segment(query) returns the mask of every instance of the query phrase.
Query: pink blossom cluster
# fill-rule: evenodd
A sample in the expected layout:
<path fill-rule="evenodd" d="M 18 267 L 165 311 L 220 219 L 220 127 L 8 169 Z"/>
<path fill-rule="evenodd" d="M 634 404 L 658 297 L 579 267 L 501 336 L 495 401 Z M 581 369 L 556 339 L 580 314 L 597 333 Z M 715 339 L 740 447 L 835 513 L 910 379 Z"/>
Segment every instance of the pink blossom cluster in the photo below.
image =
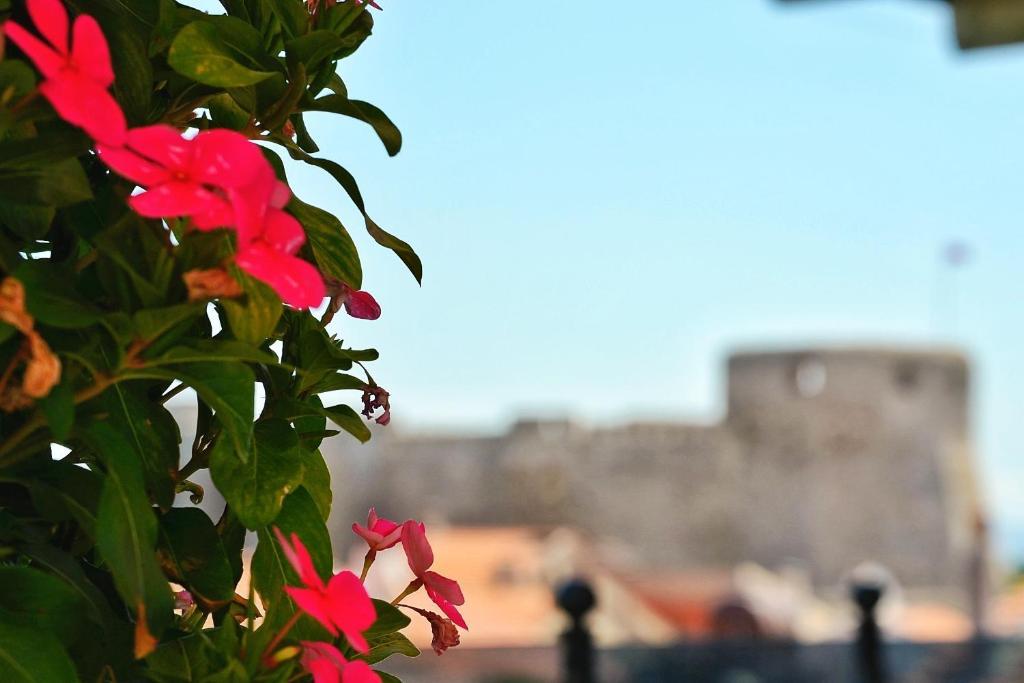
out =
<path fill-rule="evenodd" d="M 239 132 L 222 129 L 205 130 L 188 139 L 176 128 L 164 124 L 128 129 L 123 112 L 109 90 L 115 80 L 108 44 L 97 22 L 89 15 L 78 15 L 69 29 L 69 15 L 60 0 L 27 0 L 27 10 L 42 39 L 11 20 L 4 23 L 4 32 L 34 63 L 44 78 L 38 89 L 64 120 L 83 129 L 96 143 L 96 152 L 108 167 L 145 190 L 129 198 L 129 205 L 139 214 L 148 218 L 187 218 L 194 229 L 232 228 L 237 238 L 236 264 L 252 276 L 270 285 L 286 304 L 302 309 L 319 305 L 327 293 L 324 281 L 316 267 L 296 255 L 307 238 L 299 222 L 283 210 L 292 195 L 288 187 L 279 180 L 258 146 Z M 371 307 L 345 307 L 355 317 L 379 317 L 375 301 Z M 352 296 L 373 301 L 369 293 L 352 291 Z"/>
<path fill-rule="evenodd" d="M 298 575 L 301 586 L 286 586 L 286 592 L 300 610 L 296 615 L 305 614 L 319 622 L 333 636 L 342 635 L 357 653 L 368 653 L 369 645 L 364 634 L 376 621 L 376 610 L 363 585 L 363 580 L 377 552 L 402 544 L 414 578 L 393 604 L 424 586 L 429 596 L 450 619 L 445 619 L 424 610 L 413 609 L 428 618 L 434 634 L 434 648 L 439 654 L 460 640 L 453 624 L 468 628 L 456 606 L 465 603 L 458 582 L 429 570 L 435 559 L 421 522 L 410 520 L 402 524 L 380 517 L 371 509 L 365 526 L 353 523 L 353 529 L 369 546 L 362 578 L 346 570 L 333 575 L 326 583 L 320 577 L 308 551 L 296 534 L 292 533 L 289 538 L 275 528 L 277 540 L 286 558 Z M 348 660 L 336 646 L 326 642 L 302 642 L 301 664 L 313 677 L 315 683 L 380 683 L 380 678 L 363 660 Z M 272 644 L 276 645 L 294 622 L 294 618 Z"/>

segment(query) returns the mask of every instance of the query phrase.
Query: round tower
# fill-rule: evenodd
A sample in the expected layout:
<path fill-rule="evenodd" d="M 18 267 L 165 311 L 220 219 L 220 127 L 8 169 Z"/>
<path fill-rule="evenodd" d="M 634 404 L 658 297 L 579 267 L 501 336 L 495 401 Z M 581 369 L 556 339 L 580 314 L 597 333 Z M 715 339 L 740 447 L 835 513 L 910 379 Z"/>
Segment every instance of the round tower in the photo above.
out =
<path fill-rule="evenodd" d="M 876 561 L 888 567 L 904 586 L 952 591 L 962 587 L 964 570 L 971 552 L 973 515 L 980 508 L 968 446 L 969 376 L 967 361 L 960 353 L 880 348 L 841 348 L 734 354 L 728 361 L 728 428 L 743 442 L 747 454 L 746 503 L 747 552 L 753 560 L 772 565 L 794 562 L 808 566 L 818 583 L 829 585 L 862 561 Z"/>

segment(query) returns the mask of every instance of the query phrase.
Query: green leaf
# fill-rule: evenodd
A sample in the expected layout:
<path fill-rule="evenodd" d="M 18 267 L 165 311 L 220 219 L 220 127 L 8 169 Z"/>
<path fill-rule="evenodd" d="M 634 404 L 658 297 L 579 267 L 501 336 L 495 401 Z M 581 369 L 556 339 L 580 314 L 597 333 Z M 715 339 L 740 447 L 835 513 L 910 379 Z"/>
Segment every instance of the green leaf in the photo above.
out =
<path fill-rule="evenodd" d="M 301 401 L 296 399 L 279 399 L 273 403 L 270 408 L 271 412 L 275 417 L 292 420 L 305 416 L 314 415 L 323 416 L 364 443 L 371 438 L 371 433 L 360 415 L 347 405 L 339 405 L 327 408 L 320 405 L 318 401 L 314 402 Z"/>
<path fill-rule="evenodd" d="M 335 113 L 362 121 L 370 125 L 376 133 L 390 156 L 398 155 L 402 145 L 402 136 L 400 131 L 384 112 L 370 103 L 358 100 L 352 100 L 340 95 L 334 94 L 315 99 L 307 106 L 302 111 L 317 111 Z"/>
<path fill-rule="evenodd" d="M 243 301 L 229 299 L 221 300 L 220 304 L 226 313 L 228 326 L 235 337 L 250 344 L 260 344 L 266 339 L 272 336 L 283 311 L 283 305 L 277 294 L 267 285 L 249 276 L 233 265 L 231 269 L 232 274 L 241 285 L 246 294 Z"/>
<path fill-rule="evenodd" d="M 226 603 L 233 598 L 235 585 L 231 567 L 214 525 L 204 512 L 197 508 L 173 508 L 160 518 L 158 552 L 163 567 L 174 580 L 184 585 L 196 596 L 209 603 Z"/>
<path fill-rule="evenodd" d="M 5 141 L 0 144 L 0 169 L 21 170 L 43 167 L 58 162 L 72 160 L 88 151 L 91 146 L 91 141 L 79 131 L 71 129 L 59 129 L 57 130 L 46 130 L 44 136 Z"/>
<path fill-rule="evenodd" d="M 417 657 L 420 653 L 419 649 L 401 633 L 395 632 L 376 639 L 370 643 L 370 651 L 357 657 L 371 664 L 382 661 L 395 654 L 401 654 L 408 657 Z"/>
<path fill-rule="evenodd" d="M 65 380 L 51 389 L 48 395 L 39 400 L 39 406 L 45 418 L 56 441 L 64 441 L 69 434 L 74 421 L 75 409 L 74 396 L 70 384 Z"/>
<path fill-rule="evenodd" d="M 48 205 L 59 207 L 66 206 L 91 199 L 92 193 L 89 183 L 77 159 L 67 160 L 39 167 L 20 169 L 0 169 L 0 199 L 21 204 Z"/>
<path fill-rule="evenodd" d="M 94 472 L 68 463 L 54 463 L 46 468 L 43 473 L 28 484 L 31 497 L 36 508 L 46 519 L 56 522 L 68 520 L 75 520 L 88 537 L 95 539 L 96 533 L 96 515 L 102 488 L 102 478 Z"/>
<path fill-rule="evenodd" d="M 262 364 L 277 364 L 279 359 L 270 352 L 260 349 L 247 342 L 224 339 L 201 339 L 190 341 L 189 345 L 175 346 L 157 357 L 144 359 L 149 366 L 185 363 L 232 361 L 238 361 Z"/>
<path fill-rule="evenodd" d="M 254 28 L 243 21 L 232 17 L 222 17 L 215 23 L 207 19 L 192 22 L 183 28 L 174 39 L 168 55 L 168 63 L 177 72 L 200 83 L 217 87 L 236 87 L 252 85 L 271 77 L 276 72 L 260 69 L 267 56 L 262 51 L 260 35 Z"/>
<path fill-rule="evenodd" d="M 177 470 L 180 456 L 179 448 L 181 439 L 177 423 L 169 411 L 130 383 L 116 384 L 102 394 L 100 400 L 106 411 L 108 423 L 125 438 L 134 459 L 141 464 L 147 489 L 161 508 L 171 508 L 175 495 L 175 483 L 174 474 Z"/>
<path fill-rule="evenodd" d="M 354 176 L 346 169 L 334 161 L 314 157 L 295 146 L 287 145 L 291 158 L 316 166 L 329 173 L 343 188 L 364 217 L 366 230 L 377 243 L 393 251 L 407 267 L 419 283 L 422 281 L 422 262 L 414 250 L 410 245 L 379 226 L 367 213 L 362 195 Z"/>
<path fill-rule="evenodd" d="M 60 579 L 78 595 L 84 607 L 85 616 L 105 631 L 113 631 L 115 618 L 107 599 L 86 576 L 77 558 L 49 544 L 40 543 L 24 546 L 21 550 L 35 565 L 44 569 L 50 574 Z"/>
<path fill-rule="evenodd" d="M 307 72 L 313 73 L 322 63 L 344 47 L 344 41 L 333 32 L 324 30 L 316 30 L 293 40 L 287 43 L 287 51 L 289 58 L 296 59 L 304 65 Z"/>
<path fill-rule="evenodd" d="M 103 24 L 104 32 L 110 44 L 110 52 L 117 77 L 114 83 L 114 92 L 123 109 L 130 126 L 149 123 L 148 119 L 153 88 L 153 68 L 148 55 L 148 34 L 144 37 L 135 31 L 130 29 L 122 14 L 112 12 L 109 19 Z"/>
<path fill-rule="evenodd" d="M 132 377 L 172 380 L 179 380 L 194 389 L 206 403 L 216 411 L 216 416 L 226 433 L 227 439 L 241 460 L 247 459 L 251 445 L 254 409 L 254 374 L 244 363 L 234 362 L 203 363 L 197 362 L 166 366 L 138 368 L 125 373 Z"/>
<path fill-rule="evenodd" d="M 401 679 L 391 674 L 375 669 L 374 671 L 380 676 L 382 683 L 402 683 Z"/>
<path fill-rule="evenodd" d="M 339 372 L 331 374 L 315 382 L 309 389 L 310 393 L 323 393 L 333 391 L 349 390 L 362 391 L 367 387 L 367 381 L 354 376 Z"/>
<path fill-rule="evenodd" d="M 140 465 L 131 454 L 131 446 L 115 428 L 104 422 L 93 422 L 82 434 L 83 439 L 100 458 L 107 468 L 97 516 L 97 549 L 112 573 L 117 590 L 136 619 L 136 655 L 141 656 L 149 652 L 169 622 L 172 612 L 172 597 L 168 584 L 159 567 L 154 551 L 157 533 L 157 522 L 145 492 Z"/>
<path fill-rule="evenodd" d="M 54 635 L 41 630 L 16 626 L 0 621 L 0 679 L 6 683 L 77 683 L 79 679 L 72 663 Z"/>
<path fill-rule="evenodd" d="M 12 275 L 24 284 L 27 309 L 37 321 L 43 324 L 64 329 L 73 329 L 87 327 L 100 321 L 100 312 L 90 303 L 77 294 L 69 285 L 73 280 L 73 275 L 64 269 L 44 261 L 24 261 Z"/>
<path fill-rule="evenodd" d="M 324 520 L 328 519 L 331 508 L 333 495 L 330 483 L 330 473 L 320 449 L 309 451 L 303 451 L 303 458 L 304 470 L 302 485 L 310 494 Z"/>
<path fill-rule="evenodd" d="M 322 578 L 326 579 L 331 575 L 333 567 L 333 556 L 330 537 L 324 521 L 314 501 L 306 489 L 300 488 L 288 496 L 272 526 L 279 528 L 287 538 L 294 532 L 309 551 L 314 565 Z M 300 585 L 298 577 L 288 562 L 279 546 L 270 525 L 258 530 L 258 544 L 252 560 L 252 575 L 255 588 L 259 593 L 265 605 L 271 608 L 282 598 L 284 585 Z"/>
<path fill-rule="evenodd" d="M 326 276 L 341 279 L 354 289 L 359 289 L 362 282 L 362 271 L 357 249 L 349 233 L 335 216 L 324 210 L 293 198 L 287 207 L 293 216 L 300 222 L 305 230 L 317 264 Z"/>
<path fill-rule="evenodd" d="M 215 126 L 240 131 L 248 126 L 252 118 L 252 112 L 242 109 L 228 93 L 222 93 L 207 100 L 207 105 L 209 109 Z"/>
<path fill-rule="evenodd" d="M 70 586 L 56 577 L 25 566 L 0 566 L 0 622 L 12 625 L 41 628 L 54 635 L 65 644 L 71 644 L 84 633 L 82 615 L 85 605 L 79 594 Z"/>
<path fill-rule="evenodd" d="M 308 31 L 310 22 L 308 10 L 301 3 L 290 0 L 263 0 L 263 4 L 271 10 L 278 17 L 288 36 L 298 36 Z"/>
<path fill-rule="evenodd" d="M 172 306 L 140 310 L 131 318 L 136 333 L 141 339 L 152 342 L 176 326 L 192 322 L 206 312 L 206 302 L 191 302 Z"/>
<path fill-rule="evenodd" d="M 373 642 L 382 637 L 402 630 L 411 623 L 411 619 L 396 607 L 385 601 L 373 598 L 373 602 L 377 615 L 375 622 L 365 633 L 366 639 Z"/>
<path fill-rule="evenodd" d="M 0 224 L 5 225 L 21 238 L 28 241 L 40 239 L 50 230 L 56 211 L 52 206 L 40 206 L 24 205 L 11 202 L 1 202 L 0 207 Z"/>
<path fill-rule="evenodd" d="M 213 481 L 241 522 L 251 530 L 267 525 L 277 517 L 285 498 L 301 483 L 303 474 L 302 456 L 297 435 L 289 423 L 279 418 L 257 421 L 253 434 L 254 447 L 247 462 L 241 460 L 222 439 L 217 442 L 211 455 L 210 468 Z"/>

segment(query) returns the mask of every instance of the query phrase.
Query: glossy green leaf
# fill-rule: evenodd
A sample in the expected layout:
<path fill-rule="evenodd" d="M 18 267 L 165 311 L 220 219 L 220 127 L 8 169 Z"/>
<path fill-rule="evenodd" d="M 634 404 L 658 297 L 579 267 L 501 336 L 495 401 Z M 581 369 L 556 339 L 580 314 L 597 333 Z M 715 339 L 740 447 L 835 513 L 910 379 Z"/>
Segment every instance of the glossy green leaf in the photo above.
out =
<path fill-rule="evenodd" d="M 168 62 L 173 69 L 182 75 L 204 84 L 219 87 L 236 87 L 254 84 L 273 76 L 274 72 L 261 68 L 266 56 L 262 54 L 261 39 L 257 31 L 243 21 L 230 17 L 221 17 L 222 21 L 216 23 L 206 20 L 195 21 L 184 27 L 175 38 L 170 48 Z"/>
<path fill-rule="evenodd" d="M 356 119 L 368 124 L 374 129 L 390 156 L 394 156 L 401 150 L 402 142 L 401 132 L 382 110 L 367 102 L 349 99 L 343 96 L 333 94 L 318 98 L 304 108 L 304 111 L 317 111 L 335 113 Z"/>
<path fill-rule="evenodd" d="M 213 523 L 202 510 L 195 508 L 173 508 L 160 517 L 159 526 L 158 554 L 165 571 L 179 583 L 183 584 L 196 596 L 206 602 L 225 603 L 233 598 L 235 585 L 231 566 Z"/>
<path fill-rule="evenodd" d="M 43 630 L 17 626 L 0 621 L 0 679 L 6 683 L 78 683 L 79 679 L 72 663 L 54 635 Z"/>
<path fill-rule="evenodd" d="M 396 632 L 379 637 L 370 643 L 370 650 L 366 653 L 359 656 L 359 658 L 371 664 L 380 662 L 395 654 L 399 654 L 409 657 L 417 657 L 420 653 L 419 649 L 401 633 Z"/>
<path fill-rule="evenodd" d="M 176 346 L 153 358 L 146 358 L 145 362 L 151 366 L 184 363 L 235 361 L 264 364 L 275 364 L 279 361 L 272 353 L 265 351 L 246 342 L 226 339 L 202 339 L 191 341 L 188 345 Z"/>
<path fill-rule="evenodd" d="M 66 270 L 40 261 L 26 261 L 12 274 L 25 286 L 26 308 L 38 322 L 54 327 L 69 329 L 87 327 L 100 321 L 100 312 L 71 288 L 72 274 Z"/>
<path fill-rule="evenodd" d="M 259 344 L 272 335 L 283 312 L 283 305 L 277 294 L 267 285 L 247 275 L 236 267 L 232 267 L 231 273 L 241 285 L 245 293 L 244 300 L 225 299 L 219 302 L 226 314 L 228 326 L 235 337 L 252 344 Z"/>
<path fill-rule="evenodd" d="M 89 183 L 78 161 L 74 159 L 67 160 L 32 168 L 10 169 L 0 169 L 0 200 L 24 204 L 37 204 L 61 207 L 92 199 L 92 193 Z"/>
<path fill-rule="evenodd" d="M 256 529 L 270 523 L 277 517 L 285 498 L 301 483 L 303 472 L 302 456 L 297 435 L 289 423 L 280 418 L 257 421 L 253 433 L 254 447 L 247 460 L 243 462 L 224 440 L 219 440 L 212 451 L 210 462 L 211 477 L 233 511 L 247 528 Z"/>
<path fill-rule="evenodd" d="M 376 622 L 364 633 L 368 640 L 374 642 L 378 639 L 401 630 L 408 626 L 411 622 L 410 618 L 396 607 L 383 600 L 374 599 L 373 603 L 377 614 Z"/>
<path fill-rule="evenodd" d="M 371 433 L 362 417 L 347 405 L 339 405 L 331 407 L 324 407 L 317 401 L 302 401 L 295 399 L 278 399 L 271 407 L 272 414 L 280 418 L 290 420 L 309 415 L 318 415 L 326 418 L 364 443 L 371 438 Z"/>
<path fill-rule="evenodd" d="M 293 198 L 288 207 L 291 212 L 304 228 L 318 266 L 325 276 L 341 279 L 357 290 L 362 284 L 362 271 L 357 249 L 349 233 L 336 217 L 324 210 Z"/>
<path fill-rule="evenodd" d="M 71 644 L 83 634 L 85 627 L 83 620 L 86 605 L 77 591 L 58 578 L 27 566 L 0 566 L 0 622 L 16 626 L 41 628 L 54 635 L 65 644 Z"/>
<path fill-rule="evenodd" d="M 131 446 L 115 427 L 105 422 L 92 422 L 82 434 L 82 438 L 99 457 L 107 469 L 97 514 L 97 549 L 112 573 L 115 586 L 136 620 L 136 652 L 148 652 L 150 639 L 157 639 L 170 621 L 172 604 L 171 591 L 156 559 L 154 551 L 157 534 L 157 522 L 145 492 L 140 463 L 133 457 Z"/>
<path fill-rule="evenodd" d="M 146 487 L 159 507 L 168 508 L 172 505 L 175 493 L 174 474 L 177 470 L 180 454 L 179 450 L 181 438 L 177 423 L 169 411 L 162 405 L 152 400 L 133 383 L 121 383 L 113 386 L 101 395 L 100 400 L 105 409 L 108 423 L 121 434 L 129 445 L 134 458 L 142 465 Z"/>
<path fill-rule="evenodd" d="M 382 228 L 368 215 L 362 195 L 354 176 L 346 169 L 332 160 L 314 157 L 295 146 L 288 146 L 289 153 L 294 159 L 301 160 L 328 172 L 346 192 L 364 217 L 366 230 L 377 243 L 393 251 L 412 273 L 418 282 L 422 282 L 422 263 L 415 251 L 409 244 Z"/>
<path fill-rule="evenodd" d="M 307 490 L 314 501 L 322 517 L 326 521 L 330 514 L 333 495 L 330 483 L 331 483 L 330 473 L 323 456 L 319 449 L 303 451 L 303 475 L 302 486 Z"/>
<path fill-rule="evenodd" d="M 165 307 L 146 309 L 136 312 L 132 318 L 132 322 L 136 333 L 140 338 L 149 341 L 155 340 L 174 328 L 181 325 L 187 325 L 203 315 L 206 309 L 206 304 L 201 302 L 192 302 Z"/>
<path fill-rule="evenodd" d="M 70 433 L 74 420 L 75 410 L 74 395 L 69 383 L 65 380 L 53 387 L 47 395 L 38 401 L 40 408 L 56 441 L 64 441 Z"/>
<path fill-rule="evenodd" d="M 254 409 L 254 374 L 245 364 L 237 362 L 197 363 L 173 365 L 133 369 L 125 374 L 141 378 L 164 379 L 169 381 L 178 380 L 193 388 L 207 404 L 215 410 L 217 418 L 225 432 L 226 440 L 235 450 L 237 457 L 247 460 L 251 445 Z"/>

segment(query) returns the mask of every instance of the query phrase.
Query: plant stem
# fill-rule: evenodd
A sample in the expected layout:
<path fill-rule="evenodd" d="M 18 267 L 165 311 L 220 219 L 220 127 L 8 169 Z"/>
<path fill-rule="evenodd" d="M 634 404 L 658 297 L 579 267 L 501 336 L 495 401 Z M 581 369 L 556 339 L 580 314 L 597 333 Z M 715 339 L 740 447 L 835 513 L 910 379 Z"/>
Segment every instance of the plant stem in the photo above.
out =
<path fill-rule="evenodd" d="M 369 570 L 375 559 L 376 551 L 371 548 L 367 551 L 360 576 L 360 581 L 365 582 Z"/>
<path fill-rule="evenodd" d="M 404 591 L 389 603 L 394 606 L 401 602 L 405 598 L 414 593 L 423 585 L 419 579 L 415 579 L 408 585 Z"/>
<path fill-rule="evenodd" d="M 265 649 L 261 657 L 264 663 L 269 668 L 273 668 L 272 663 L 268 663 L 269 656 L 280 643 L 291 629 L 294 627 L 302 615 L 301 611 L 296 610 L 288 621 L 278 632 Z"/>

